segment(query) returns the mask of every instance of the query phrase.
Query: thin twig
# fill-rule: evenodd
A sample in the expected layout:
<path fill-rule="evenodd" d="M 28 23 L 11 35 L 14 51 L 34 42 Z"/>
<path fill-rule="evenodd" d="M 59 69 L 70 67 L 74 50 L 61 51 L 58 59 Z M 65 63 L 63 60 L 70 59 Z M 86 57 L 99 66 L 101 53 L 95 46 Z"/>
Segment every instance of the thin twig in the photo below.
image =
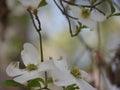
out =
<path fill-rule="evenodd" d="M 27 10 L 29 13 L 32 20 L 33 24 L 35 28 L 35 31 L 36 29 L 38 33 L 38 29 L 35 23 L 34 18 L 31 11 L 28 9 Z"/>
<path fill-rule="evenodd" d="M 77 36 L 78 34 L 78 32 L 77 32 L 74 34 L 73 35 L 72 28 L 70 18 L 66 15 L 65 15 L 69 25 L 69 30 L 71 37 Z M 66 9 L 63 4 L 61 0 L 60 3 L 62 7 L 64 12 L 67 13 Z"/>
<path fill-rule="evenodd" d="M 56 0 L 53 0 L 56 5 L 58 8 L 62 13 L 63 14 L 66 16 L 67 16 L 73 19 L 77 20 L 78 18 L 71 16 L 63 11 L 61 7 L 57 4 Z"/>
<path fill-rule="evenodd" d="M 93 5 L 96 6 L 97 6 L 101 4 L 107 0 L 102 0 L 102 1 L 95 4 Z"/>
<path fill-rule="evenodd" d="M 41 24 L 39 19 L 37 15 L 35 15 L 35 17 L 38 23 L 38 27 L 36 26 L 32 12 L 28 9 L 28 11 L 32 20 L 34 26 L 36 31 L 38 32 L 40 43 L 40 50 L 41 54 L 40 52 L 41 56 L 41 62 L 45 61 L 44 60 L 43 55 L 43 53 L 42 40 L 41 31 L 40 33 L 41 29 Z"/>
<path fill-rule="evenodd" d="M 39 19 L 37 15 L 35 15 L 36 21 L 37 19 L 39 31 L 41 31 L 41 24 Z"/>
<path fill-rule="evenodd" d="M 95 7 L 93 8 L 95 9 L 102 14 L 105 15 L 105 13 L 99 9 Z"/>
<path fill-rule="evenodd" d="M 69 30 L 71 37 L 73 37 L 71 24 L 69 17 L 65 15 L 69 25 Z M 65 13 L 66 13 L 66 10 L 61 0 L 60 2 L 61 6 L 62 6 Z"/>
<path fill-rule="evenodd" d="M 90 5 L 82 5 L 76 4 L 65 0 L 61 0 L 70 5 L 71 5 L 79 7 L 84 7 L 92 9 L 90 10 L 95 9 L 104 15 L 105 15 L 105 13 L 101 11 L 101 10 L 96 7 L 97 6 L 103 3 L 105 0 L 102 1 L 97 3 L 98 4 Z"/>
<path fill-rule="evenodd" d="M 40 50 L 41 54 L 40 52 L 41 56 L 41 62 L 43 62 L 44 61 L 43 52 L 42 39 L 42 37 L 40 31 L 38 32 L 39 36 L 40 46 Z"/>
<path fill-rule="evenodd" d="M 38 23 L 38 27 L 36 26 L 32 12 L 28 9 L 28 11 L 32 20 L 34 26 L 39 36 L 40 47 L 41 61 L 42 63 L 44 60 L 44 59 L 43 55 L 44 57 L 43 52 L 42 40 L 41 29 L 41 24 L 39 19 L 37 15 L 38 14 L 34 14 L 35 18 L 36 19 Z M 45 72 L 45 81 L 47 82 L 47 72 Z M 46 82 L 45 88 L 44 89 L 49 90 L 51 89 L 47 88 L 48 86 Z"/>

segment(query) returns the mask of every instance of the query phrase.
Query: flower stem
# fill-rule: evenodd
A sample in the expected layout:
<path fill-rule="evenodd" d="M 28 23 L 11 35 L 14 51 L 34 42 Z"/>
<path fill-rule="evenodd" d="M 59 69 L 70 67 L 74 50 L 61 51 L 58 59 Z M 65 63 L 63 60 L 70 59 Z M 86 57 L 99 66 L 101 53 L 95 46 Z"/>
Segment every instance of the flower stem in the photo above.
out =
<path fill-rule="evenodd" d="M 30 87 L 26 87 L 26 90 L 31 90 L 31 88 Z"/>
<path fill-rule="evenodd" d="M 32 12 L 28 9 L 28 11 L 32 20 L 34 26 L 36 31 L 37 31 L 38 35 L 39 35 L 40 45 L 40 50 L 41 58 L 41 62 L 45 61 L 44 60 L 44 58 L 43 55 L 44 57 L 43 52 L 42 39 L 42 36 L 40 30 L 41 32 L 41 24 L 39 19 L 37 15 L 38 14 L 34 14 L 35 17 L 38 23 L 38 27 L 36 26 Z"/>
<path fill-rule="evenodd" d="M 37 14 L 37 10 L 34 10 L 33 13 L 28 9 L 28 11 L 32 20 L 34 26 L 36 31 L 37 31 L 38 35 L 39 35 L 40 49 L 41 58 L 41 62 L 45 61 L 44 60 L 43 50 L 42 41 L 41 28 L 41 24 Z M 45 81 L 47 82 L 47 72 L 45 72 Z M 38 28 L 37 25 L 35 23 L 34 17 L 35 17 L 35 18 L 38 23 Z M 45 89 L 50 90 L 47 88 L 48 86 L 46 82 Z M 33 15 L 34 15 L 35 16 L 33 16 Z"/>
<path fill-rule="evenodd" d="M 43 52 L 42 40 L 42 36 L 39 30 L 38 34 L 39 34 L 40 46 L 41 58 L 41 62 L 43 62 L 44 61 Z"/>
<path fill-rule="evenodd" d="M 63 90 L 67 90 L 66 89 L 63 85 Z"/>
<path fill-rule="evenodd" d="M 77 33 L 73 34 L 72 29 L 70 18 L 71 18 L 70 15 L 68 17 L 66 8 L 61 0 L 60 1 L 60 5 L 62 6 L 64 14 L 63 12 L 64 16 L 65 15 L 69 25 L 69 30 L 71 37 L 77 36 Z M 79 18 L 74 18 L 74 17 L 71 19 L 76 19 L 77 20 Z M 54 1 L 55 1 L 56 0 L 54 0 Z"/>

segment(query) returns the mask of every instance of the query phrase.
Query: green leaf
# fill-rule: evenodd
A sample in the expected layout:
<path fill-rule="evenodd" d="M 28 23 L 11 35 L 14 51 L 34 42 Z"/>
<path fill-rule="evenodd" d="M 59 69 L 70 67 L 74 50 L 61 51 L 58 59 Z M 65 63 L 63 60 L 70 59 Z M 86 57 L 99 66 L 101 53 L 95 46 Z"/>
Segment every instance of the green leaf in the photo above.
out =
<path fill-rule="evenodd" d="M 120 16 L 120 13 L 116 13 L 111 16 Z"/>
<path fill-rule="evenodd" d="M 89 28 L 87 26 L 83 25 L 82 28 Z"/>
<path fill-rule="evenodd" d="M 97 0 L 91 0 L 91 4 L 93 5 Z"/>
<path fill-rule="evenodd" d="M 53 82 L 52 78 L 48 78 L 48 80 L 46 82 L 47 84 L 52 83 L 53 83 Z"/>
<path fill-rule="evenodd" d="M 44 80 L 40 78 L 38 78 L 28 81 L 28 85 L 26 86 L 31 87 L 41 87 L 41 83 L 44 84 Z"/>
<path fill-rule="evenodd" d="M 4 82 L 0 84 L 0 86 L 5 86 L 18 87 L 23 87 L 23 85 L 19 83 L 14 81 L 15 80 L 8 80 L 4 81 Z"/>
<path fill-rule="evenodd" d="M 67 86 L 66 90 L 74 90 L 79 89 L 78 85 L 77 87 L 76 84 L 72 84 L 72 85 Z"/>
<path fill-rule="evenodd" d="M 116 14 L 109 15 L 108 18 L 112 17 L 113 16 L 120 16 L 120 13 L 114 13 Z"/>
<path fill-rule="evenodd" d="M 38 6 L 38 8 L 42 7 L 46 5 L 47 5 L 47 4 L 46 0 L 42 0 Z"/>
<path fill-rule="evenodd" d="M 108 0 L 109 3 L 111 8 L 111 16 L 116 10 L 112 2 L 113 1 Z"/>
<path fill-rule="evenodd" d="M 76 36 L 80 33 L 83 28 L 89 28 L 87 26 L 83 25 L 82 24 L 82 23 L 78 21 L 78 25 L 76 25 L 76 31 L 75 36 Z"/>

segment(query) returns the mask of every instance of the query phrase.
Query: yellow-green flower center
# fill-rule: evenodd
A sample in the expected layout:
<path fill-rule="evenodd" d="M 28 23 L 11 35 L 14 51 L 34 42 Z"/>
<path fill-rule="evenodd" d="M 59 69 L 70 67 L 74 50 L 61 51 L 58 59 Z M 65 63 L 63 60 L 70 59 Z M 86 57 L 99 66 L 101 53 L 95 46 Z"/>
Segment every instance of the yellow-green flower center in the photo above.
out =
<path fill-rule="evenodd" d="M 38 69 L 37 65 L 32 64 L 28 64 L 26 67 L 26 70 L 29 71 L 37 70 Z"/>
<path fill-rule="evenodd" d="M 87 19 L 90 15 L 90 10 L 88 9 L 82 9 L 81 16 L 85 19 Z"/>
<path fill-rule="evenodd" d="M 78 67 L 73 67 L 72 69 L 71 67 L 71 71 L 70 69 L 71 74 L 77 78 L 81 79 L 82 77 L 80 71 Z"/>

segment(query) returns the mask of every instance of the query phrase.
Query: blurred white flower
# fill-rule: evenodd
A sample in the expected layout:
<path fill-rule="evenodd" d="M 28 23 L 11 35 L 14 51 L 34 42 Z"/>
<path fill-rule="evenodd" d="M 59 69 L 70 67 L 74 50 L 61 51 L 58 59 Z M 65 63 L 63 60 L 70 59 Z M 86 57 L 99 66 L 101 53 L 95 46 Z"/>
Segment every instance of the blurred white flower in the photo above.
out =
<path fill-rule="evenodd" d="M 28 9 L 28 8 L 32 10 L 39 8 L 38 7 L 38 6 L 42 0 L 19 0 L 19 1 L 24 7 Z"/>
<path fill-rule="evenodd" d="M 66 60 L 46 60 L 48 61 L 43 61 L 45 62 L 41 63 L 40 68 L 42 72 L 42 70 L 44 71 L 48 71 L 51 76 L 53 80 L 53 83 L 58 86 L 66 86 L 70 85 L 75 84 L 81 89 L 79 90 L 95 90 L 95 88 L 94 88 L 85 81 L 84 82 L 83 78 L 87 77 L 88 74 L 85 72 L 81 70 L 76 67 L 75 67 L 70 70 L 69 71 L 68 66 Z"/>
<path fill-rule="evenodd" d="M 105 20 L 106 18 L 106 16 L 94 9 L 92 11 L 88 8 L 79 7 L 73 6 L 71 6 L 70 9 L 71 10 L 70 13 L 72 16 L 78 18 L 78 21 L 82 23 L 82 24 L 87 26 L 88 27 L 92 29 L 96 28 L 97 24 L 97 22 L 101 22 Z"/>
<path fill-rule="evenodd" d="M 39 60 L 39 55 L 36 49 L 32 44 L 26 43 L 24 45 L 24 49 L 22 50 L 21 55 L 23 62 L 26 68 L 24 69 L 20 69 L 19 66 L 19 62 L 14 62 L 10 63 L 6 69 L 7 74 L 12 77 L 16 77 L 14 79 L 15 81 L 23 84 L 24 83 L 29 80 L 34 79 L 40 77 L 39 69 L 38 58 Z"/>

